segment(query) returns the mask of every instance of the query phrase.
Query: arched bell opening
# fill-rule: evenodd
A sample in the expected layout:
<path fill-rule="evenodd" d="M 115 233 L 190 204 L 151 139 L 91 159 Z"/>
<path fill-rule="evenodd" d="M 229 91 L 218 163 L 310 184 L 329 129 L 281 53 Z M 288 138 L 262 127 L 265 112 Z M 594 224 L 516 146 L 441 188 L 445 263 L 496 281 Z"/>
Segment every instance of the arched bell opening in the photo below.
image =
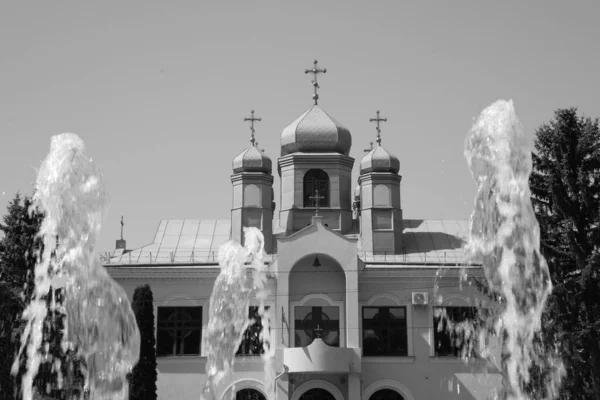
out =
<path fill-rule="evenodd" d="M 302 347 L 309 346 L 316 339 L 320 339 L 326 344 L 333 347 L 345 347 L 345 324 L 344 311 L 346 283 L 345 273 L 340 264 L 332 257 L 322 253 L 313 253 L 302 258 L 291 269 L 289 279 L 289 290 L 292 342 L 292 347 Z"/>

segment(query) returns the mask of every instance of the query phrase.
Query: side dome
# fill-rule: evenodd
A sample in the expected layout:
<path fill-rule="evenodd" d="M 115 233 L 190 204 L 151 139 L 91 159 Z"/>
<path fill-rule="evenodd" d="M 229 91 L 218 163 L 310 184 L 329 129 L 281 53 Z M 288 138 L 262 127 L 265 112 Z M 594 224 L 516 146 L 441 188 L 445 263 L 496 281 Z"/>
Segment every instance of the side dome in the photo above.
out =
<path fill-rule="evenodd" d="M 234 173 L 247 172 L 260 172 L 268 174 L 271 174 L 272 170 L 272 162 L 270 158 L 254 146 L 250 146 L 234 158 L 232 163 L 233 171 Z"/>
<path fill-rule="evenodd" d="M 283 156 L 297 152 L 316 153 L 336 152 L 348 156 L 350 151 L 352 140 L 350 131 L 330 116 L 317 105 L 314 105 L 283 130 L 281 137 L 281 155 Z"/>
<path fill-rule="evenodd" d="M 363 157 L 360 166 L 360 174 L 372 172 L 391 172 L 397 174 L 400 169 L 400 162 L 397 157 L 389 153 L 381 146 L 377 146 Z"/>

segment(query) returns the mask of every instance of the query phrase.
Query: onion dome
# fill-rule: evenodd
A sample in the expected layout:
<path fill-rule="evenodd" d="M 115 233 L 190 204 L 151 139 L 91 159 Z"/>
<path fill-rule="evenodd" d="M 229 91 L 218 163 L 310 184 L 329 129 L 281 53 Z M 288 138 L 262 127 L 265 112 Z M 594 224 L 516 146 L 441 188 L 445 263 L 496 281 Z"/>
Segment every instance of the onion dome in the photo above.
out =
<path fill-rule="evenodd" d="M 377 146 L 363 157 L 360 166 L 360 174 L 372 172 L 391 172 L 397 174 L 400 168 L 400 162 L 398 158 L 388 152 L 381 146 Z"/>
<path fill-rule="evenodd" d="M 361 161 L 360 175 L 371 172 L 390 172 L 397 174 L 400 168 L 400 163 L 397 157 L 387 152 L 381 145 L 381 135 L 380 122 L 387 122 L 387 118 L 381 118 L 379 109 L 376 113 L 376 118 L 370 118 L 370 122 L 376 122 L 377 140 L 377 146 L 366 154 Z"/>
<path fill-rule="evenodd" d="M 272 162 L 270 158 L 263 153 L 263 152 L 253 145 L 248 148 L 235 157 L 232 164 L 234 173 L 247 172 L 261 172 L 267 174 L 271 174 L 272 170 Z"/>
<path fill-rule="evenodd" d="M 330 116 L 316 104 L 309 109 L 283 130 L 281 137 L 281 155 L 284 156 L 295 152 L 320 153 L 336 152 L 348 156 L 350 151 L 352 140 L 350 131 Z"/>
<path fill-rule="evenodd" d="M 257 147 L 258 143 L 255 139 L 254 121 L 261 121 L 261 118 L 254 118 L 254 109 L 251 112 L 251 117 L 244 118 L 244 121 L 250 121 L 251 136 L 250 143 L 251 141 L 251 146 L 236 156 L 233 161 L 232 166 L 234 173 L 247 172 L 260 172 L 268 174 L 271 174 L 272 170 L 272 162 L 270 158 L 264 154 L 264 152 Z"/>

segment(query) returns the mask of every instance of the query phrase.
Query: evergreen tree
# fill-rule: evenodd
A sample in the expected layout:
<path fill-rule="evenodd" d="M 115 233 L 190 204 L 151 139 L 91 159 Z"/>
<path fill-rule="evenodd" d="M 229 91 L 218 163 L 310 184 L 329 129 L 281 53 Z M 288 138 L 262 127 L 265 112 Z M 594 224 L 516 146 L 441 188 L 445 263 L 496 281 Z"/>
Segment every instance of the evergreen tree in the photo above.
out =
<path fill-rule="evenodd" d="M 43 240 L 37 236 L 43 219 L 43 214 L 35 210 L 30 213 L 32 202 L 31 198 L 18 195 L 9 203 L 7 213 L 3 219 L 5 224 L 0 224 L 0 229 L 5 235 L 0 241 L 0 355 L 0 400 L 20 399 L 21 377 L 25 370 L 26 355 L 22 354 L 19 363 L 20 367 L 16 377 L 11 376 L 11 369 L 17 355 L 25 325 L 22 314 L 26 304 L 30 301 L 34 286 L 34 271 L 37 260 L 37 253 L 43 251 Z M 64 314 L 59 310 L 63 300 L 60 289 L 56 290 L 51 289 L 46 299 L 48 306 L 48 313 L 43 325 L 44 342 L 48 344 L 48 362 L 42 363 L 34 380 L 34 385 L 39 393 L 49 395 L 54 399 L 70 399 L 74 396 L 78 396 L 83 388 L 84 378 L 82 371 L 84 366 L 74 350 L 63 351 L 61 344 L 64 333 Z M 60 359 L 60 368 L 53 362 Z"/>
<path fill-rule="evenodd" d="M 537 344 L 549 352 L 557 352 L 564 362 L 567 374 L 563 381 L 560 398 L 567 399 L 600 399 L 600 165 L 600 134 L 598 119 L 578 117 L 576 108 L 556 110 L 552 121 L 539 127 L 535 133 L 535 151 L 533 155 L 533 171 L 530 181 L 532 200 L 540 226 L 542 252 L 548 263 L 554 289 L 548 301 L 542 321 L 542 333 Z M 533 377 L 532 385 L 541 383 L 543 375 L 548 373 L 552 366 L 537 365 L 532 369 Z"/>
<path fill-rule="evenodd" d="M 157 375 L 157 370 L 155 346 L 155 330 L 154 317 L 153 296 L 152 291 L 149 285 L 144 285 L 136 288 L 133 298 L 132 306 L 136 319 L 140 333 L 141 344 L 140 345 L 140 356 L 138 364 L 134 367 L 130 377 L 130 400 L 157 400 L 157 389 L 156 385 Z"/>
<path fill-rule="evenodd" d="M 11 368 L 15 358 L 24 324 L 21 318 L 25 306 L 31 295 L 33 287 L 33 273 L 36 262 L 36 251 L 41 250 L 42 242 L 36 235 L 43 219 L 43 214 L 37 212 L 29 213 L 29 209 L 32 203 L 31 198 L 18 195 L 9 203 L 0 228 L 4 235 L 0 242 L 0 355 L 0 400 L 14 399 L 20 383 L 18 375 L 16 380 L 11 374 Z"/>

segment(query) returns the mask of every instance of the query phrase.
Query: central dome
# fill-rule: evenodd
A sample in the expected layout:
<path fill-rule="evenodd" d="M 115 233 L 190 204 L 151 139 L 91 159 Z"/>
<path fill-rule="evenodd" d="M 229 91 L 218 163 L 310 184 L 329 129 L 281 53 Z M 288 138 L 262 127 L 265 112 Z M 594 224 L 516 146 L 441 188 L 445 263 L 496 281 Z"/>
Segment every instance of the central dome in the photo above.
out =
<path fill-rule="evenodd" d="M 320 153 L 336 152 L 348 156 L 351 146 L 352 141 L 350 131 L 330 116 L 317 105 L 314 105 L 283 130 L 281 137 L 281 155 L 284 156 L 295 152 Z"/>

